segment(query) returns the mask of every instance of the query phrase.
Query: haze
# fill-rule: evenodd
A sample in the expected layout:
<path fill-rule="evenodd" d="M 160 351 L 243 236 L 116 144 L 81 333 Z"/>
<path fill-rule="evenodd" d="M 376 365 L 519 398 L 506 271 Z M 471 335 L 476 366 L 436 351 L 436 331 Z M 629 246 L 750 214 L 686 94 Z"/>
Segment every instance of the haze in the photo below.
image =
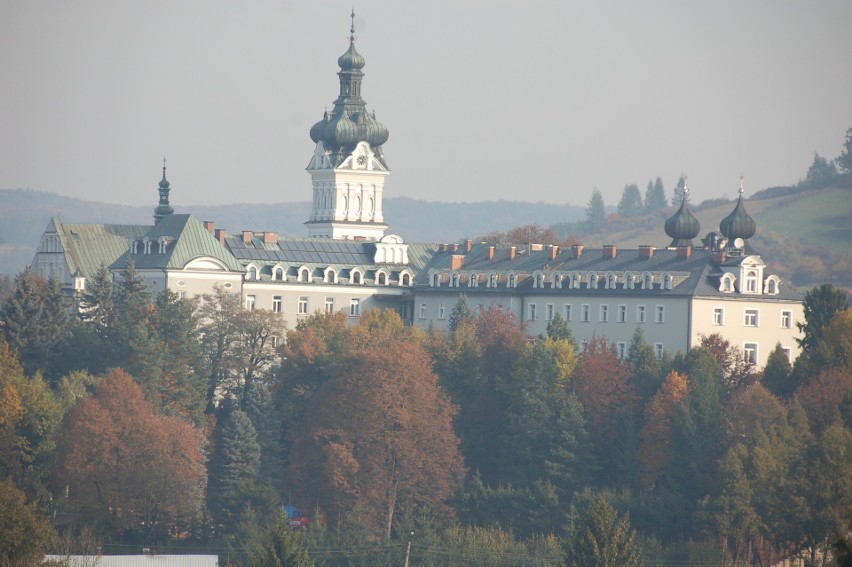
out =
<path fill-rule="evenodd" d="M 662 175 L 668 196 L 679 175 L 687 173 L 694 200 L 736 195 L 740 174 L 746 175 L 746 192 L 795 182 L 804 176 L 815 152 L 830 159 L 839 155 L 846 130 L 852 126 L 852 1 L 752 1 L 534 2 L 438 1 L 418 3 L 363 0 L 355 4 L 357 48 L 367 61 L 362 96 L 391 133 L 383 149 L 392 170 L 384 195 L 440 201 L 522 200 L 585 205 L 593 188 L 600 188 L 607 204 L 616 205 L 626 183 L 644 184 Z M 337 57 L 347 49 L 352 2 L 294 2 L 206 0 L 3 1 L 0 5 L 0 188 L 29 188 L 98 201 L 155 206 L 162 157 L 166 156 L 174 205 L 309 201 L 311 180 L 304 170 L 314 149 L 307 132 L 337 96 Z"/>

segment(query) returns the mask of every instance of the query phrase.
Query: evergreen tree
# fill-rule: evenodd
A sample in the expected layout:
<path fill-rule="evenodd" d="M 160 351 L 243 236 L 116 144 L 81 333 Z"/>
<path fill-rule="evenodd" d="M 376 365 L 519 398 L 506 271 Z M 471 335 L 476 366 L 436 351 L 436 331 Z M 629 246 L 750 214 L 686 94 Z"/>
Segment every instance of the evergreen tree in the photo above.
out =
<path fill-rule="evenodd" d="M 770 354 L 764 367 L 761 382 L 767 389 L 777 396 L 783 398 L 787 398 L 791 396 L 795 388 L 795 381 L 792 372 L 792 368 L 787 354 L 783 349 L 779 342 Z"/>
<path fill-rule="evenodd" d="M 577 350 L 577 344 L 569 325 L 563 318 L 560 313 L 556 312 L 553 317 L 548 323 L 547 328 L 547 336 L 555 341 L 567 341 L 572 347 L 575 353 Z"/>
<path fill-rule="evenodd" d="M 226 518 L 241 511 L 243 497 L 253 489 L 259 473 L 261 461 L 261 448 L 257 440 L 257 433 L 247 414 L 228 402 L 220 411 L 220 418 L 214 438 L 214 450 L 209 467 L 209 489 L 208 494 L 212 511 L 222 519 Z"/>
<path fill-rule="evenodd" d="M 312 567 L 314 562 L 290 526 L 288 520 L 284 514 L 280 512 L 272 524 L 265 527 L 258 525 L 249 532 L 249 536 L 243 540 L 243 546 L 247 553 L 245 559 L 236 561 L 236 565 L 240 567 Z M 243 531 L 249 531 L 243 526 Z"/>
<path fill-rule="evenodd" d="M 90 325 L 102 340 L 106 340 L 116 314 L 114 292 L 113 278 L 105 266 L 101 265 L 92 277 L 88 279 L 85 290 L 78 296 L 80 316 L 82 320 Z"/>
<path fill-rule="evenodd" d="M 459 326 L 465 324 L 470 323 L 475 319 L 475 315 L 468 301 L 466 294 L 461 294 L 458 299 L 449 316 L 447 329 L 449 333 L 454 334 Z"/>
<path fill-rule="evenodd" d="M 606 218 L 605 206 L 603 198 L 599 190 L 595 188 L 592 193 L 590 200 L 586 208 L 586 222 L 589 232 L 595 232 L 603 228 Z"/>
<path fill-rule="evenodd" d="M 28 375 L 32 375 L 41 366 L 48 351 L 48 344 L 42 338 L 41 324 L 43 320 L 44 296 L 44 281 L 33 273 L 28 267 L 15 278 L 15 290 L 4 306 L 2 312 L 2 330 L 8 345 L 15 354 Z"/>
<path fill-rule="evenodd" d="M 678 206 L 682 202 L 683 198 L 683 191 L 686 184 L 686 176 L 680 176 L 676 185 L 673 191 L 671 202 L 672 206 Z"/>
<path fill-rule="evenodd" d="M 620 202 L 619 202 L 617 211 L 622 217 L 627 218 L 639 215 L 643 212 L 643 206 L 641 193 L 637 185 L 633 184 L 629 184 L 625 186 Z"/>
<path fill-rule="evenodd" d="M 284 436 L 283 423 L 276 409 L 274 398 L 268 380 L 256 381 L 254 386 L 247 396 L 245 404 L 245 412 L 249 417 L 256 431 L 258 443 L 260 447 L 260 460 L 259 477 L 274 484 L 280 476 L 285 464 L 283 440 Z"/>
<path fill-rule="evenodd" d="M 668 204 L 665 195 L 664 185 L 661 178 L 657 177 L 655 181 L 649 181 L 646 190 L 644 200 L 644 209 L 645 213 L 649 213 L 666 208 Z"/>
<path fill-rule="evenodd" d="M 656 393 L 663 381 L 660 365 L 652 346 L 645 339 L 641 326 L 637 326 L 633 334 L 628 350 L 628 363 L 632 377 L 631 382 L 637 392 L 643 400 L 648 400 Z"/>
<path fill-rule="evenodd" d="M 809 168 L 803 184 L 808 188 L 821 189 L 831 186 L 837 179 L 837 171 L 834 161 L 829 161 L 815 153 L 813 162 Z"/>
<path fill-rule="evenodd" d="M 619 518 L 616 511 L 603 496 L 599 496 L 585 511 L 578 524 L 569 536 L 567 565 L 574 567 L 638 567 L 643 565 L 641 544 L 639 544 L 636 531 L 631 528 L 629 515 L 625 514 Z"/>
<path fill-rule="evenodd" d="M 849 128 L 846 133 L 843 150 L 838 158 L 836 158 L 836 162 L 840 169 L 848 175 L 852 175 L 852 128 Z"/>

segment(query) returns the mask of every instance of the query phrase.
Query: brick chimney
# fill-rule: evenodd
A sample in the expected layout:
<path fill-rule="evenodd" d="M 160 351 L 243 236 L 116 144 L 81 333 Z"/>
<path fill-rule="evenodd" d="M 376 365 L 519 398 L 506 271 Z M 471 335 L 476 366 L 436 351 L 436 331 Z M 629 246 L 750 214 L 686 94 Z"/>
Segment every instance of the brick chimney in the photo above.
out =
<path fill-rule="evenodd" d="M 457 253 L 459 248 L 459 244 L 457 243 L 453 243 L 452 246 L 452 251 L 453 253 Z"/>
<path fill-rule="evenodd" d="M 488 254 L 487 256 L 488 260 L 492 260 L 494 258 L 495 250 L 495 246 L 489 246 L 488 249 Z"/>
<path fill-rule="evenodd" d="M 711 254 L 711 258 L 714 263 L 719 264 L 723 263 L 726 259 L 726 253 L 723 251 L 716 251 Z"/>
<path fill-rule="evenodd" d="M 682 259 L 686 259 L 690 257 L 692 252 L 692 246 L 689 245 L 685 246 L 677 246 L 677 257 Z"/>
<path fill-rule="evenodd" d="M 516 246 L 510 246 L 508 250 L 507 258 L 510 260 L 514 260 L 516 256 L 516 252 L 517 250 Z"/>
<path fill-rule="evenodd" d="M 640 258 L 647 259 L 651 258 L 653 255 L 656 247 L 649 245 L 639 245 L 639 254 Z"/>
<path fill-rule="evenodd" d="M 559 251 L 559 246 L 555 245 L 551 245 L 548 250 L 549 254 L 548 255 L 549 260 L 551 261 L 555 261 Z"/>
<path fill-rule="evenodd" d="M 539 243 L 533 243 L 531 244 L 530 245 L 530 251 L 543 251 L 544 249 L 544 245 Z"/>
<path fill-rule="evenodd" d="M 468 239 L 466 240 L 465 241 L 465 249 L 464 247 L 465 253 L 470 253 L 472 249 L 472 240 Z"/>
<path fill-rule="evenodd" d="M 572 257 L 575 259 L 581 258 L 583 250 L 584 246 L 581 244 L 576 244 L 572 246 Z"/>
<path fill-rule="evenodd" d="M 465 256 L 461 255 L 453 254 L 451 257 L 451 264 L 450 266 L 451 270 L 459 270 L 464 266 Z"/>
<path fill-rule="evenodd" d="M 440 249 L 440 250 L 442 253 L 447 252 L 449 247 L 448 244 L 441 244 Z"/>
<path fill-rule="evenodd" d="M 603 258 L 611 259 L 616 257 L 616 246 L 611 244 L 605 244 L 602 249 Z"/>
<path fill-rule="evenodd" d="M 278 240 L 277 233 L 273 232 L 263 232 L 263 244 L 276 244 Z"/>
<path fill-rule="evenodd" d="M 212 221 L 203 221 L 203 225 L 204 227 L 209 233 L 214 234 L 214 222 Z"/>
<path fill-rule="evenodd" d="M 251 242 L 253 237 L 253 232 L 249 230 L 243 230 L 242 233 L 242 239 L 244 244 L 247 244 Z"/>
<path fill-rule="evenodd" d="M 217 240 L 219 241 L 220 245 L 224 246 L 225 242 L 225 238 L 226 234 L 224 229 L 218 228 L 220 229 L 215 229 L 214 235 Z"/>

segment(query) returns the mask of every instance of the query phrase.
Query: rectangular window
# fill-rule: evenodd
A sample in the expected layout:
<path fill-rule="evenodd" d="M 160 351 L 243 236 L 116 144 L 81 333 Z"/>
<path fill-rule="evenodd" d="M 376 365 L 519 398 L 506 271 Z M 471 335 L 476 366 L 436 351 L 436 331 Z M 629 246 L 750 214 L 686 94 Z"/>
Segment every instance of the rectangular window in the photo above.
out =
<path fill-rule="evenodd" d="M 713 313 L 713 324 L 719 326 L 724 325 L 724 308 L 720 307 L 715 307 Z"/>
<path fill-rule="evenodd" d="M 617 342 L 617 353 L 619 358 L 623 360 L 627 359 L 627 342 Z"/>
<path fill-rule="evenodd" d="M 664 352 L 664 344 L 662 343 L 655 343 L 654 345 L 654 349 L 656 357 L 660 360 L 663 358 Z"/>
<path fill-rule="evenodd" d="M 627 321 L 627 306 L 625 305 L 619 305 L 618 308 L 618 322 L 621 323 L 626 323 Z"/>
<path fill-rule="evenodd" d="M 426 319 L 427 317 L 427 313 L 428 309 L 426 303 L 421 303 L 420 306 L 420 313 L 419 318 L 422 319 Z"/>
<path fill-rule="evenodd" d="M 298 300 L 298 309 L 297 313 L 300 315 L 308 315 L 308 297 L 304 296 L 300 296 Z"/>
<path fill-rule="evenodd" d="M 281 342 L 280 337 L 273 335 L 270 337 L 271 345 L 273 348 L 277 348 Z"/>
<path fill-rule="evenodd" d="M 782 347 L 782 350 L 786 355 L 788 359 L 788 362 L 792 363 L 793 362 L 792 349 L 789 347 Z"/>
<path fill-rule="evenodd" d="M 656 305 L 655 312 L 655 323 L 665 323 L 665 305 Z"/>
<path fill-rule="evenodd" d="M 535 303 L 530 303 L 528 306 L 528 319 L 531 321 L 535 321 L 537 318 L 537 307 Z"/>
<path fill-rule="evenodd" d="M 572 306 L 569 304 L 565 304 L 563 307 L 564 315 L 563 317 L 567 323 L 572 321 Z"/>
<path fill-rule="evenodd" d="M 584 322 L 589 322 L 590 320 L 590 305 L 586 304 L 583 304 L 581 308 L 581 321 Z"/>
<path fill-rule="evenodd" d="M 334 312 L 334 298 L 332 297 L 326 297 L 324 304 L 324 312 L 327 314 L 333 314 Z"/>
<path fill-rule="evenodd" d="M 601 304 L 599 308 L 599 321 L 602 322 L 608 322 L 608 305 L 606 304 Z"/>
<path fill-rule="evenodd" d="M 248 310 L 254 310 L 256 305 L 256 296 L 254 295 L 247 295 L 246 297 L 245 304 L 245 308 Z"/>
<path fill-rule="evenodd" d="M 744 313 L 744 325 L 746 326 L 757 327 L 759 323 L 759 317 L 757 309 L 746 309 Z"/>
<path fill-rule="evenodd" d="M 546 320 L 549 321 L 553 320 L 554 316 L 554 305 L 552 304 L 546 304 Z"/>
<path fill-rule="evenodd" d="M 413 309 L 413 305 L 410 306 L 408 302 L 404 302 L 399 309 L 400 316 L 404 322 L 409 321 L 410 317 L 409 309 Z"/>
<path fill-rule="evenodd" d="M 276 313 L 281 313 L 282 311 L 282 296 L 273 296 L 272 303 L 272 311 Z"/>
<path fill-rule="evenodd" d="M 646 320 L 646 305 L 637 305 L 636 318 L 636 322 L 644 324 Z"/>
<path fill-rule="evenodd" d="M 445 305 L 443 304 L 439 304 L 438 311 L 438 318 L 440 319 L 444 319 L 445 317 Z"/>
<path fill-rule="evenodd" d="M 758 354 L 758 343 L 744 343 L 744 354 L 746 361 L 753 364 L 757 364 Z"/>
<path fill-rule="evenodd" d="M 792 327 L 792 311 L 782 311 L 781 316 L 781 324 L 782 328 L 786 328 L 788 329 Z"/>
<path fill-rule="evenodd" d="M 360 298 L 351 298 L 350 301 L 350 314 L 349 312 L 350 317 L 356 317 L 360 316 Z"/>
<path fill-rule="evenodd" d="M 178 291 L 177 294 L 178 299 L 186 299 L 187 297 L 187 292 L 185 291 Z"/>

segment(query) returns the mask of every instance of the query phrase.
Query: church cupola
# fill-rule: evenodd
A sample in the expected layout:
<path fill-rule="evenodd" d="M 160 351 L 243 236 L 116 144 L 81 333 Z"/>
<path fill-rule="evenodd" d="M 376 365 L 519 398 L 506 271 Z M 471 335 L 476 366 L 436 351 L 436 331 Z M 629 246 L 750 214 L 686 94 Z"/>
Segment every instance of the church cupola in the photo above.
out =
<path fill-rule="evenodd" d="M 381 240 L 387 227 L 383 218 L 383 192 L 384 178 L 390 173 L 381 148 L 389 136 L 388 129 L 376 119 L 375 114 L 367 111 L 366 102 L 361 98 L 362 70 L 367 61 L 357 52 L 353 10 L 348 50 L 338 58 L 340 91 L 332 110 L 324 112 L 322 119 L 310 128 L 310 137 L 316 145 L 312 159 L 307 168 L 312 178 L 313 200 L 310 217 L 306 224 L 311 237 L 349 239 Z"/>
<path fill-rule="evenodd" d="M 691 213 L 687 205 L 689 191 L 688 186 L 684 184 L 682 195 L 682 202 L 680 207 L 676 213 L 665 222 L 664 228 L 667 235 L 673 239 L 669 247 L 693 246 L 692 239 L 696 237 L 700 231 L 700 226 L 699 222 Z"/>
<path fill-rule="evenodd" d="M 748 253 L 752 252 L 748 243 L 748 239 L 752 237 L 756 231 L 756 224 L 752 217 L 746 212 L 743 202 L 743 176 L 740 180 L 739 197 L 737 203 L 733 211 L 720 222 L 720 231 L 727 240 L 726 248 L 731 249 L 740 249 Z"/>
<path fill-rule="evenodd" d="M 156 225 L 165 217 L 174 213 L 174 209 L 170 206 L 169 201 L 170 184 L 166 178 L 166 161 L 164 157 L 163 162 L 163 175 L 158 187 L 159 197 L 159 204 L 155 209 L 153 217 Z"/>

